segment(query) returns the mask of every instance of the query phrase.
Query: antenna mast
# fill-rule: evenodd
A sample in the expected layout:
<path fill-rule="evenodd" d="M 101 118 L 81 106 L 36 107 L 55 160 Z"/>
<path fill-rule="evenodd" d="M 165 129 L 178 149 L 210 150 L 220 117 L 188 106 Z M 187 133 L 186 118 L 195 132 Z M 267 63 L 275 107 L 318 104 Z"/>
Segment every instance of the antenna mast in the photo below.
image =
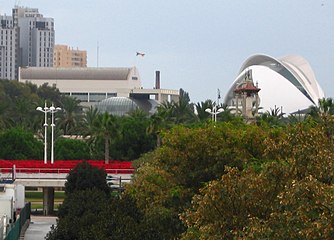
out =
<path fill-rule="evenodd" d="M 97 67 L 99 67 L 99 43 L 97 40 Z"/>

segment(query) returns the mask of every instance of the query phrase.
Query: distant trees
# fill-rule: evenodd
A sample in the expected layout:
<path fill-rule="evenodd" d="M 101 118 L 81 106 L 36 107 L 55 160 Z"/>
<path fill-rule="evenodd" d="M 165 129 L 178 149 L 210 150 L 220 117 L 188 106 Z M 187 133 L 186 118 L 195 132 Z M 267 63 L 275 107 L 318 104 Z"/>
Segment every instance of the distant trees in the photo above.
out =
<path fill-rule="evenodd" d="M 111 141 L 115 140 L 118 134 L 119 129 L 118 124 L 116 117 L 106 112 L 104 113 L 97 114 L 95 119 L 91 122 L 92 125 L 88 128 L 90 132 L 86 132 L 86 136 L 90 136 L 91 140 L 96 142 L 97 141 L 102 139 L 104 143 L 104 157 L 105 163 L 109 163 L 110 155 L 110 147 Z"/>
<path fill-rule="evenodd" d="M 23 159 L 21 160 L 28 159 L 43 159 L 43 143 L 35 138 L 32 132 L 27 131 L 22 128 L 19 127 L 15 128 L 10 128 L 1 132 L 0 133 L 0 159 Z"/>
<path fill-rule="evenodd" d="M 322 114 L 334 115 L 334 103 L 332 98 L 321 98 L 323 99 L 319 99 L 318 104 L 317 106 L 312 106 L 308 109 L 310 109 L 309 115 L 313 117 L 317 117 Z"/>
<path fill-rule="evenodd" d="M 55 143 L 55 159 L 64 160 L 87 160 L 91 159 L 91 156 L 89 147 L 86 141 L 77 139 L 58 138 Z"/>
<path fill-rule="evenodd" d="M 154 135 L 148 132 L 147 131 L 150 123 L 150 119 L 148 115 L 141 111 L 137 110 L 137 111 L 130 113 L 129 116 L 124 116 L 117 118 L 119 129 L 117 137 L 116 135 L 116 140 L 111 143 L 111 153 L 114 158 L 127 160 L 131 160 L 138 159 L 142 154 L 150 151 L 155 148 L 155 142 Z"/>
<path fill-rule="evenodd" d="M 61 100 L 61 105 L 62 111 L 58 112 L 57 114 L 59 121 L 59 128 L 63 130 L 63 135 L 68 135 L 77 134 L 79 128 L 82 120 L 83 110 L 82 112 L 82 107 L 79 105 L 80 101 L 74 98 L 68 96 L 64 96 Z"/>
<path fill-rule="evenodd" d="M 36 111 L 37 106 L 44 106 L 44 101 L 47 101 L 47 107 L 52 104 L 63 109 L 55 114 L 55 155 L 56 159 L 106 159 L 106 157 L 122 160 L 132 160 L 137 158 L 142 154 L 153 149 L 155 146 L 154 134 L 147 131 L 150 121 L 150 117 L 136 113 L 121 118 L 108 114 L 100 113 L 94 108 L 88 109 L 84 109 L 79 105 L 79 101 L 71 97 L 67 96 L 61 95 L 58 89 L 50 87 L 45 84 L 39 87 L 30 83 L 24 84 L 16 81 L 0 80 L 0 133 L 8 129 L 13 128 L 21 127 L 23 131 L 31 132 L 34 136 L 40 140 L 36 147 L 40 147 L 39 151 L 43 152 L 44 128 L 44 119 L 42 114 Z M 58 139 L 63 135 L 82 135 L 88 137 L 83 140 L 68 140 Z M 22 158 L 35 159 L 37 155 L 29 155 L 28 152 Z M 1 155 L 5 158 L 13 158 L 13 156 Z M 51 128 L 48 126 L 48 134 L 51 135 Z M 49 113 L 48 114 L 49 126 L 51 122 Z M 86 149 L 86 142 L 89 147 L 89 153 Z M 50 149 L 50 141 L 48 141 L 48 148 Z M 65 141 L 68 146 L 64 147 Z M 77 150 L 82 147 L 82 151 Z"/>

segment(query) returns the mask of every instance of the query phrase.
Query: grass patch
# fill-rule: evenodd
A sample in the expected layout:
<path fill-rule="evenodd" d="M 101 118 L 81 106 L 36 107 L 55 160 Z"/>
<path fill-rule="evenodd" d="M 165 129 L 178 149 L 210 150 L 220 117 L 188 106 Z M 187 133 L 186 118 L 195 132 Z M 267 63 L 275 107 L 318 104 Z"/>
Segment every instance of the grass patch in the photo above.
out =
<path fill-rule="evenodd" d="M 31 210 L 33 211 L 37 209 L 43 209 L 43 204 L 37 203 L 31 203 Z M 61 204 L 56 204 L 55 202 L 54 209 L 54 210 L 58 210 L 59 209 L 59 205 Z"/>
<path fill-rule="evenodd" d="M 27 200 L 32 199 L 43 199 L 43 192 L 39 191 L 26 191 L 25 193 L 25 197 Z M 63 200 L 65 196 L 65 192 L 63 191 L 55 191 L 54 196 L 55 199 Z"/>
<path fill-rule="evenodd" d="M 31 208 L 33 212 L 36 209 L 43 209 L 43 192 L 39 191 L 26 191 L 25 194 L 25 198 L 27 202 L 31 202 Z M 65 195 L 64 191 L 55 191 L 54 196 L 54 209 L 57 210 L 60 204 L 63 202 Z"/>

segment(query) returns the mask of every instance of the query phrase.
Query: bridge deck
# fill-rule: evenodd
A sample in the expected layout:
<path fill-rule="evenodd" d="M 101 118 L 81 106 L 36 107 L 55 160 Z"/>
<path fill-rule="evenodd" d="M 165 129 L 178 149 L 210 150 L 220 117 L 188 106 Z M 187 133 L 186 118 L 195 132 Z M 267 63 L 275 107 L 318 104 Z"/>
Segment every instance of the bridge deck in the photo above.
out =
<path fill-rule="evenodd" d="M 59 174 L 63 173 L 67 173 L 77 165 L 83 162 L 82 160 L 56 160 L 53 164 L 49 163 L 45 164 L 43 160 L 0 160 L 0 168 L 3 173 L 7 172 L 11 172 L 14 166 L 15 166 L 17 172 L 43 173 L 55 173 Z M 92 166 L 104 169 L 108 173 L 117 173 L 115 174 L 125 173 L 126 174 L 133 173 L 134 170 L 132 166 L 132 162 L 127 161 L 127 162 L 118 161 L 112 160 L 107 165 L 104 161 L 100 160 L 86 160 Z"/>
<path fill-rule="evenodd" d="M 45 164 L 43 160 L 0 160 L 0 178 L 2 180 L 15 178 L 16 183 L 19 183 L 25 186 L 48 187 L 63 187 L 66 181 L 66 178 L 68 174 L 75 166 L 84 161 L 78 160 L 58 160 L 53 164 L 49 163 Z M 104 169 L 108 175 L 108 183 L 118 185 L 122 183 L 130 182 L 134 170 L 131 162 L 112 161 L 108 164 L 105 164 L 104 161 L 96 160 L 89 160 L 88 163 L 93 166 Z"/>

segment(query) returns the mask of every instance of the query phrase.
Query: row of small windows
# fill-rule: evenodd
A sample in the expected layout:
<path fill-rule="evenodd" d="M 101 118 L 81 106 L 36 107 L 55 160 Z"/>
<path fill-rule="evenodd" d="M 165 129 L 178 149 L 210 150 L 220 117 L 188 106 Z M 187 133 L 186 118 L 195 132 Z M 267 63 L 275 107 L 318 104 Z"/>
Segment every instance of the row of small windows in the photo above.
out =
<path fill-rule="evenodd" d="M 6 67 L 8 67 L 8 66 L 9 65 L 10 68 L 11 67 L 13 67 L 13 65 L 11 61 L 10 64 L 6 64 L 8 63 L 7 62 L 3 65 Z M 1 59 L 0 61 L 0 68 L 2 66 Z"/>
<path fill-rule="evenodd" d="M 117 97 L 117 93 L 96 93 L 78 92 L 67 93 L 69 92 L 65 93 L 62 94 L 66 95 L 71 96 L 81 101 L 82 102 L 98 102 L 111 97 Z"/>
<path fill-rule="evenodd" d="M 13 44 L 11 40 L 9 43 L 9 45 L 7 41 L 1 41 L 1 46 L 5 46 L 10 45 L 10 50 L 12 50 L 12 46 Z"/>
<path fill-rule="evenodd" d="M 2 29 L 1 31 L 1 35 L 12 35 L 16 36 L 16 31 L 15 31 L 11 29 L 5 30 Z"/>
<path fill-rule="evenodd" d="M 13 26 L 13 21 L 9 20 L 6 20 L 2 19 L 0 25 L 1 23 L 1 27 L 4 28 L 12 28 Z"/>
<path fill-rule="evenodd" d="M 53 37 L 53 35 L 54 33 L 50 31 L 40 31 L 39 34 L 40 38 L 43 34 L 44 37 L 49 36 L 49 37 Z"/>
<path fill-rule="evenodd" d="M 37 28 L 40 29 L 47 29 L 49 25 L 51 25 L 51 28 L 55 27 L 54 26 L 54 22 L 50 22 L 50 24 L 49 23 L 48 21 L 30 21 L 29 25 L 30 25 L 31 28 L 32 26 Z"/>

